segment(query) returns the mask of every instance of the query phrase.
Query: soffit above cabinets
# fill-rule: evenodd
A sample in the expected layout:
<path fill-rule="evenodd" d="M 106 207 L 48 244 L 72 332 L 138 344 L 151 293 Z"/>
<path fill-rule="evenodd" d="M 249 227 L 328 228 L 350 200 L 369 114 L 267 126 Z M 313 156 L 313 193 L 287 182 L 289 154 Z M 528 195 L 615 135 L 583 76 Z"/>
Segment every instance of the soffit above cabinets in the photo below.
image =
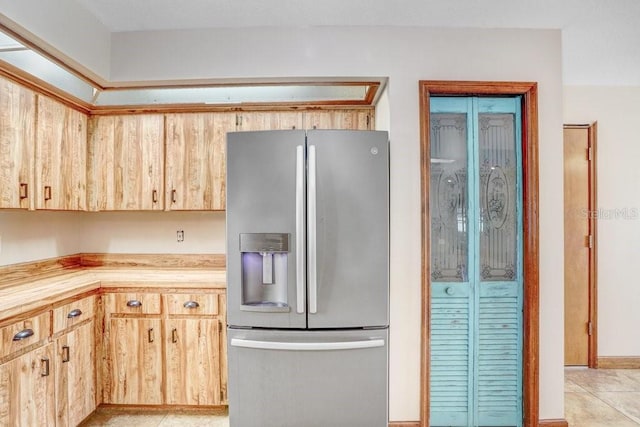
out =
<path fill-rule="evenodd" d="M 115 87 L 103 87 L 70 68 L 58 63 L 55 59 L 22 41 L 17 37 L 0 31 L 0 68 L 29 81 L 35 81 L 36 85 L 89 110 L 105 110 L 155 108 L 170 105 L 176 107 L 193 106 L 208 107 L 217 106 L 224 107 L 274 105 L 295 106 L 336 105 L 373 106 L 386 83 L 386 78 L 373 77 L 359 78 L 293 78 L 232 81 L 205 80 L 196 83 L 183 81 L 139 84 L 131 83 Z"/>

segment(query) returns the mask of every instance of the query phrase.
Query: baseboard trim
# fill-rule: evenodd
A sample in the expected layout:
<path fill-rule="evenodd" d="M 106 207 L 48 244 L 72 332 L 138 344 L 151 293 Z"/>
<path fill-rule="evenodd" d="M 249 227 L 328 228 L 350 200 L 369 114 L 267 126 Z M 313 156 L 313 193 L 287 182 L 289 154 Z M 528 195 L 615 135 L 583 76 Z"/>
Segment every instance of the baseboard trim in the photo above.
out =
<path fill-rule="evenodd" d="M 420 425 L 421 425 L 419 421 L 392 421 L 394 422 L 389 422 L 389 427 L 420 427 Z"/>
<path fill-rule="evenodd" d="M 604 369 L 640 369 L 640 357 L 621 357 L 610 356 L 606 357 L 599 357 L 597 360 L 597 368 Z"/>
<path fill-rule="evenodd" d="M 538 427 L 568 427 L 569 425 L 567 420 L 563 419 L 547 419 L 545 420 L 540 420 L 538 425 L 540 426 Z"/>

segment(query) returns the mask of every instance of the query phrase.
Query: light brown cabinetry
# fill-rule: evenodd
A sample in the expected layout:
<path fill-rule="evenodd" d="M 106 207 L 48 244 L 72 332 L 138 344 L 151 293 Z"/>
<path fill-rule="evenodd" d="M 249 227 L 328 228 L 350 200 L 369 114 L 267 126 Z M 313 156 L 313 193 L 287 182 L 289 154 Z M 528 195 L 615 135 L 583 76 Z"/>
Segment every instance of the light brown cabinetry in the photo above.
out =
<path fill-rule="evenodd" d="M 36 200 L 35 209 L 66 210 L 86 210 L 86 167 L 87 137 L 87 116 L 52 99 L 38 95 L 37 106 L 36 147 Z"/>
<path fill-rule="evenodd" d="M 55 424 L 54 377 L 53 344 L 48 344 L 20 356 L 10 361 L 0 365 L 0 425 L 4 426 L 47 427 Z"/>
<path fill-rule="evenodd" d="M 304 117 L 304 111 L 257 111 L 255 112 L 246 112 L 238 113 L 237 122 L 237 131 L 243 131 L 274 130 L 299 129 L 303 129 Z"/>
<path fill-rule="evenodd" d="M 226 356 L 222 353 L 221 338 L 224 320 L 220 311 L 221 305 L 218 300 L 222 295 L 215 293 L 185 294 L 169 294 L 165 295 L 168 318 L 165 322 L 166 364 L 165 368 L 166 386 L 166 403 L 185 405 L 220 405 L 226 398 L 222 388 L 222 358 Z"/>
<path fill-rule="evenodd" d="M 166 204 L 168 210 L 225 210 L 226 132 L 236 131 L 236 113 L 195 113 L 193 114 L 166 114 Z"/>
<path fill-rule="evenodd" d="M 89 122 L 88 159 L 88 196 L 90 210 L 106 211 L 113 210 L 162 210 L 164 206 L 164 116 L 160 114 L 143 114 L 139 115 L 93 116 Z"/>
<path fill-rule="evenodd" d="M 225 313 L 224 290 L 193 290 L 185 289 L 166 293 L 115 291 L 103 294 L 105 313 L 103 380 L 103 402 L 111 404 L 154 405 L 158 404 L 208 406 L 226 404 L 226 358 L 224 338 L 224 325 Z"/>
<path fill-rule="evenodd" d="M 355 130 L 374 130 L 375 128 L 373 121 L 373 110 L 369 109 L 338 109 L 334 110 L 325 110 L 309 111 L 305 112 L 305 129 L 332 129 Z"/>
<path fill-rule="evenodd" d="M 34 151 L 35 143 L 34 139 L 35 125 L 35 93 L 4 78 L 0 78 L 0 208 L 12 208 L 33 209 L 34 173 Z"/>
<path fill-rule="evenodd" d="M 141 404 L 150 405 L 163 403 L 162 386 L 163 375 L 162 370 L 162 339 L 161 320 L 157 318 L 113 318 L 109 319 L 108 366 L 108 383 L 104 388 L 103 403 L 120 404 Z"/>
<path fill-rule="evenodd" d="M 55 339 L 55 365 L 56 427 L 76 426 L 96 409 L 95 348 L 95 296 L 91 295 L 86 297 L 74 300 L 55 307 L 52 312 L 53 322 L 53 332 Z"/>
<path fill-rule="evenodd" d="M 96 409 L 95 362 L 95 336 L 94 323 L 93 319 L 64 334 L 56 340 L 56 427 L 75 427 Z"/>

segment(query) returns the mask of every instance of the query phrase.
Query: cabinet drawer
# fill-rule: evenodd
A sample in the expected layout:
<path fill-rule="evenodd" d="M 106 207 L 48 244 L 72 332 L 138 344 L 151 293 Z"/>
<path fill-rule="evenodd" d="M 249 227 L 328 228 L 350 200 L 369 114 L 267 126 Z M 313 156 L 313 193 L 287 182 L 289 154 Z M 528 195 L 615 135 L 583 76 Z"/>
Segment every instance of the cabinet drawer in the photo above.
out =
<path fill-rule="evenodd" d="M 107 313 L 124 313 L 147 314 L 161 314 L 160 293 L 134 293 L 109 293 L 105 294 L 105 308 Z"/>
<path fill-rule="evenodd" d="M 166 294 L 167 308 L 169 314 L 191 315 L 219 315 L 218 294 Z"/>
<path fill-rule="evenodd" d="M 95 313 L 95 296 L 90 296 L 64 305 L 54 309 L 53 312 L 53 332 L 54 334 L 70 327 L 85 320 L 93 317 Z"/>
<path fill-rule="evenodd" d="M 21 321 L 17 321 L 4 327 L 0 328 L 1 345 L 0 346 L 0 357 L 4 357 L 30 345 L 41 341 L 45 339 L 49 336 L 51 327 L 51 313 L 48 311 L 37 316 L 31 317 Z"/>

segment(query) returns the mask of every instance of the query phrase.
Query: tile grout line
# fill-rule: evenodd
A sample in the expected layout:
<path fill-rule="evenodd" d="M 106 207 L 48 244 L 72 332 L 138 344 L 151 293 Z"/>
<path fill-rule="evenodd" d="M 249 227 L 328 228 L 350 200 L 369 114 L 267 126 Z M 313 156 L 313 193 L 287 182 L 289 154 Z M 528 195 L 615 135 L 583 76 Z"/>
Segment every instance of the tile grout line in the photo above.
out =
<path fill-rule="evenodd" d="M 623 412 L 611 404 L 603 400 L 594 393 L 597 393 L 585 387 L 574 380 L 570 380 L 575 384 L 585 390 L 585 392 L 589 394 L 601 402 L 608 406 L 621 415 L 637 425 L 640 426 L 640 423 Z M 602 392 L 624 393 L 624 391 L 604 391 Z"/>

